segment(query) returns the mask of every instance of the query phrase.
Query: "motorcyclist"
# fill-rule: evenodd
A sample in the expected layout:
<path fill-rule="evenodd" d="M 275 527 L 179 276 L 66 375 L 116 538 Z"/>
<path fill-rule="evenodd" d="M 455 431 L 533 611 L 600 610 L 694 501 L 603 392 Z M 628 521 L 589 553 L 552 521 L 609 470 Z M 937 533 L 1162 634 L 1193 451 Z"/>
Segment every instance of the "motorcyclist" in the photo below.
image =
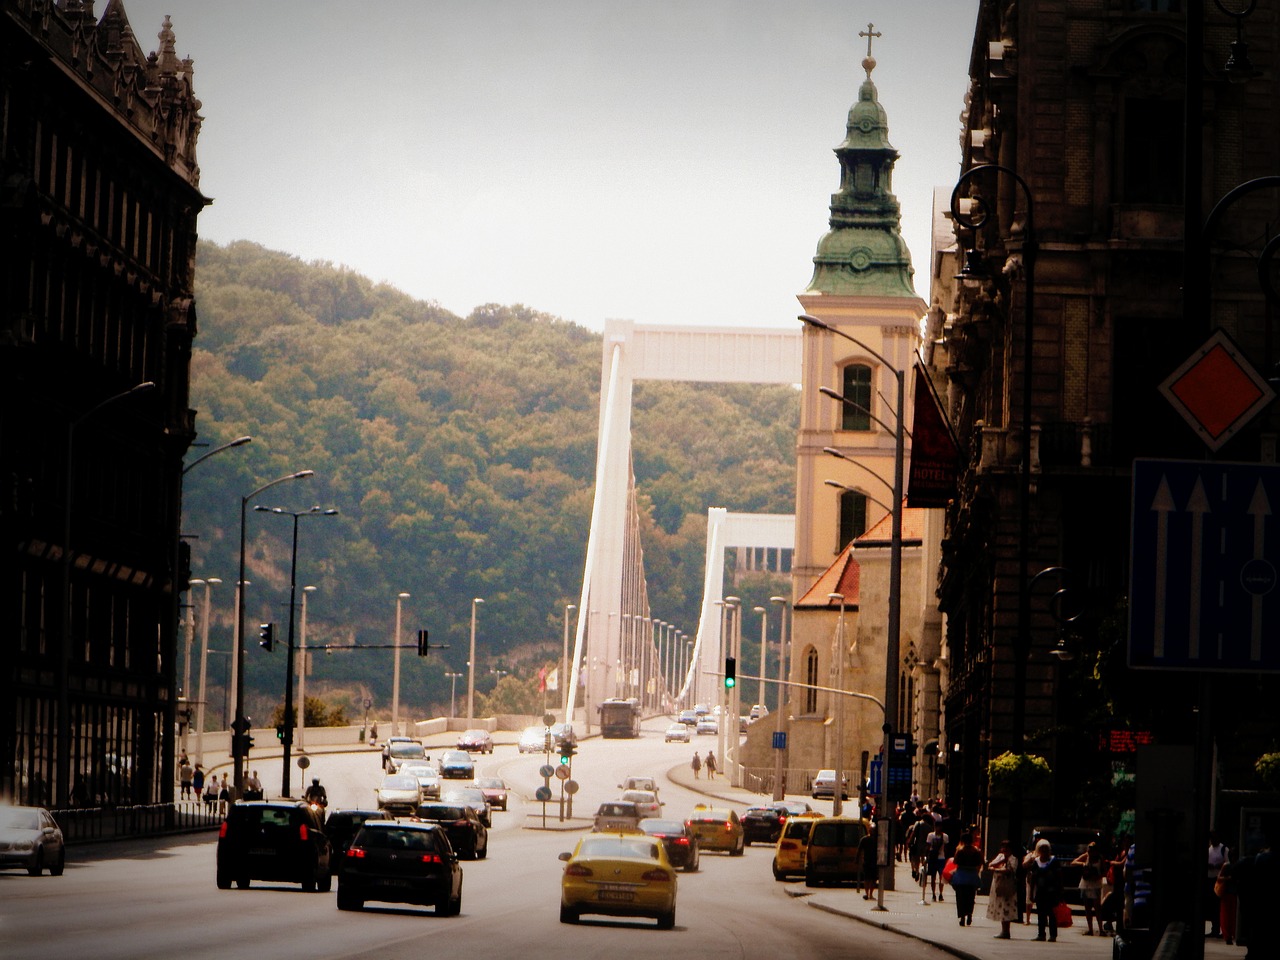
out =
<path fill-rule="evenodd" d="M 312 779 L 311 784 L 307 789 L 304 795 L 304 799 L 309 803 L 317 804 L 322 807 L 327 807 L 327 793 L 325 789 L 321 784 L 318 777 Z"/>

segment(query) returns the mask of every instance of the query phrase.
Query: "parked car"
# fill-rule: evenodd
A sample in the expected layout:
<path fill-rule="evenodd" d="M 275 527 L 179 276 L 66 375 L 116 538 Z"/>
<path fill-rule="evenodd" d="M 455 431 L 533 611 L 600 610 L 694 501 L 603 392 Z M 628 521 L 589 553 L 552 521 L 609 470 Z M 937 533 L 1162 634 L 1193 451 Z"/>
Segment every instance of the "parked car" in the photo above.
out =
<path fill-rule="evenodd" d="M 544 726 L 531 726 L 525 728 L 517 744 L 519 753 L 543 753 L 550 752 L 552 747 L 552 740 L 548 728 Z"/>
<path fill-rule="evenodd" d="M 441 759 L 440 766 L 441 777 L 445 779 L 473 779 L 475 774 L 475 768 L 473 759 L 469 754 L 463 751 L 454 750 L 445 752 Z"/>
<path fill-rule="evenodd" d="M 458 856 L 470 859 L 483 859 L 487 857 L 487 829 L 473 808 L 466 804 L 446 802 L 430 802 L 419 805 L 415 813 L 416 819 L 439 823 L 446 831 L 452 848 L 457 852 Z"/>
<path fill-rule="evenodd" d="M 418 740 L 393 738 L 384 749 L 383 762 L 384 770 L 389 773 L 397 773 L 401 764 L 410 760 L 423 760 L 427 759 L 424 745 Z"/>
<path fill-rule="evenodd" d="M 482 792 L 491 809 L 500 808 L 505 812 L 508 807 L 508 787 L 505 781 L 499 777 L 482 777 L 474 780 L 474 786 Z"/>
<path fill-rule="evenodd" d="M 62 876 L 65 865 L 65 847 L 63 834 L 50 812 L 43 807 L 27 806 L 0 806 L 0 868 L 17 867 L 25 868 L 30 876 L 39 876 L 47 866 L 51 876 Z"/>
<path fill-rule="evenodd" d="M 451 803 L 463 803 L 474 809 L 477 815 L 486 828 L 492 828 L 491 807 L 484 792 L 476 787 L 463 785 L 450 787 L 442 793 L 441 800 Z"/>
<path fill-rule="evenodd" d="M 754 842 L 776 843 L 780 835 L 788 813 L 780 804 L 768 804 L 749 807 L 741 817 L 744 835 L 744 843 L 749 846 Z"/>
<path fill-rule="evenodd" d="M 455 916 L 461 911 L 463 873 L 444 829 L 438 823 L 374 820 L 365 823 L 345 853 L 336 899 L 338 910 L 360 910 L 367 900 L 435 906 L 436 915 Z"/>
<path fill-rule="evenodd" d="M 622 800 L 634 803 L 637 811 L 642 818 L 655 817 L 660 816 L 663 804 L 658 798 L 657 793 L 652 790 L 631 789 L 623 791 L 621 795 Z"/>
<path fill-rule="evenodd" d="M 662 930 L 674 928 L 677 885 L 676 874 L 660 841 L 641 834 L 593 833 L 581 838 L 572 853 L 561 853 L 559 859 L 566 863 L 562 876 L 560 919 L 562 923 L 577 923 L 583 913 L 628 917 L 654 917 Z M 596 878 L 608 876 L 609 884 L 603 884 Z"/>
<path fill-rule="evenodd" d="M 387 815 L 384 810 L 352 809 L 341 809 L 328 814 L 325 823 L 325 830 L 328 835 L 331 847 L 330 866 L 330 874 L 336 874 L 340 869 L 345 852 L 365 821 L 385 819 Z"/>
<path fill-rule="evenodd" d="M 836 777 L 834 769 L 822 769 L 814 776 L 811 786 L 811 797 L 815 799 L 822 797 L 829 797 L 834 799 Z M 842 799 L 849 799 L 849 782 L 847 774 L 842 774 L 841 780 L 842 786 Z"/>
<path fill-rule="evenodd" d="M 682 722 L 673 722 L 666 730 L 664 736 L 664 742 L 675 742 L 690 743 L 689 725 Z"/>
<path fill-rule="evenodd" d="M 404 761 L 399 770 L 399 775 L 412 776 L 418 780 L 423 800 L 438 799 L 440 794 L 440 774 L 434 763 L 428 760 Z"/>
<path fill-rule="evenodd" d="M 862 875 L 862 861 L 861 842 L 870 832 L 869 821 L 848 817 L 822 817 L 813 821 L 809 834 L 805 870 L 805 884 L 809 887 L 846 882 L 858 882 Z"/>
<path fill-rule="evenodd" d="M 248 889 L 252 880 L 299 883 L 304 891 L 329 892 L 332 882 L 330 865 L 331 846 L 319 812 L 304 802 L 270 801 L 252 801 L 233 804 L 219 830 L 216 858 L 216 882 L 219 889 L 229 889 L 233 882 L 241 889 Z"/>
<path fill-rule="evenodd" d="M 457 749 L 471 753 L 492 754 L 494 746 L 493 738 L 487 730 L 479 729 L 471 729 L 463 732 L 459 737 L 457 743 Z"/>
<path fill-rule="evenodd" d="M 677 819 L 645 818 L 638 823 L 639 831 L 662 841 L 669 860 L 673 867 L 689 872 L 698 871 L 700 863 L 700 852 L 697 838 L 687 824 Z"/>
<path fill-rule="evenodd" d="M 754 704 L 750 709 L 748 716 L 751 721 L 754 721 L 768 715 L 769 711 L 766 705 L 760 704 Z"/>
<path fill-rule="evenodd" d="M 808 842 L 812 821 L 819 818 L 819 813 L 810 813 L 793 814 L 784 825 L 776 845 L 772 866 L 774 878 L 780 881 L 804 875 Z"/>
<path fill-rule="evenodd" d="M 639 822 L 643 817 L 634 802 L 621 800 L 601 802 L 594 816 L 593 825 L 593 832 L 620 831 L 637 831 Z"/>
<path fill-rule="evenodd" d="M 701 849 L 726 851 L 732 856 L 742 856 L 745 849 L 742 825 L 737 813 L 730 809 L 716 809 L 703 804 L 697 804 L 686 823 L 697 838 Z"/>
<path fill-rule="evenodd" d="M 392 774 L 384 777 L 376 792 L 377 804 L 379 808 L 390 814 L 410 815 L 423 799 L 422 791 L 416 776 L 402 774 Z"/>

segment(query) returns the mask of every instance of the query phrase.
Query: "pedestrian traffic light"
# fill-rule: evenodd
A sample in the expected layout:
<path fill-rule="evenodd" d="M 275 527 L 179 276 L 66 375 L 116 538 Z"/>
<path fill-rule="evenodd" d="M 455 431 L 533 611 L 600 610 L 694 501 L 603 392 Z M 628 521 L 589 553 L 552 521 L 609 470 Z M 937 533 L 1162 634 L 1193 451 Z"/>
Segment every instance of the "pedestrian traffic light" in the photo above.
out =
<path fill-rule="evenodd" d="M 259 628 L 260 646 L 268 652 L 271 652 L 273 647 L 273 639 L 274 627 L 273 623 L 262 623 Z"/>
<path fill-rule="evenodd" d="M 726 656 L 724 670 L 724 688 L 731 689 L 736 686 L 736 658 Z"/>
<path fill-rule="evenodd" d="M 428 631 L 424 628 L 417 631 L 417 654 L 421 657 L 425 657 L 429 655 Z"/>
<path fill-rule="evenodd" d="M 283 742 L 285 738 L 285 728 L 284 724 L 277 724 L 275 728 L 277 736 L 277 739 Z"/>

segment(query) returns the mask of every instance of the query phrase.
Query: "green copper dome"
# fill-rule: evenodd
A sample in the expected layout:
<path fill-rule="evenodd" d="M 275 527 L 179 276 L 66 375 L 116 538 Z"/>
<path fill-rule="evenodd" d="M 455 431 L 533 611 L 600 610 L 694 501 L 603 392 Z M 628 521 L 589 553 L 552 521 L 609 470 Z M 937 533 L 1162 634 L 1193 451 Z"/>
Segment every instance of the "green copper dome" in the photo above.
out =
<path fill-rule="evenodd" d="M 849 111 L 845 139 L 834 149 L 841 166 L 841 189 L 831 197 L 829 230 L 818 244 L 813 277 L 805 292 L 841 295 L 891 296 L 916 297 L 910 254 L 900 232 L 901 211 L 896 197 L 890 192 L 892 171 L 899 154 L 888 141 L 888 120 L 870 76 L 876 61 L 869 56 L 862 63 L 867 75 L 860 88 L 858 99 Z"/>

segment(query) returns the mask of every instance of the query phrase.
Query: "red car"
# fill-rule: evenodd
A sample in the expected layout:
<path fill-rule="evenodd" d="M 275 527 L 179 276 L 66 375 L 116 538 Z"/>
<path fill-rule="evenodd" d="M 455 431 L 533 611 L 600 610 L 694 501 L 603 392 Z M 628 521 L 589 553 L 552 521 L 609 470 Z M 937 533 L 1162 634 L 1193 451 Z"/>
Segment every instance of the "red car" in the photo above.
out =
<path fill-rule="evenodd" d="M 502 778 L 496 777 L 481 777 L 475 779 L 474 786 L 484 794 L 486 800 L 492 808 L 499 808 L 506 811 L 508 803 L 508 786 Z"/>
<path fill-rule="evenodd" d="M 472 753 L 492 754 L 494 746 L 492 736 L 488 731 L 480 729 L 473 729 L 462 732 L 457 742 L 457 749 Z"/>

